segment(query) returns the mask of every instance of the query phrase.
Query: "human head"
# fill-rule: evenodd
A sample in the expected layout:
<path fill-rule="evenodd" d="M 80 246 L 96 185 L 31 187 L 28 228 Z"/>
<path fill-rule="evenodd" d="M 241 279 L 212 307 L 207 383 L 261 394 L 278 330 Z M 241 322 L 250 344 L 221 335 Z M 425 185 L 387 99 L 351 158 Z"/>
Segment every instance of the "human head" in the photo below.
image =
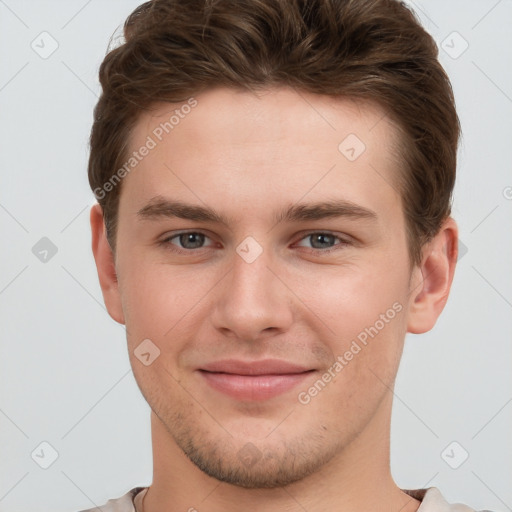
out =
<path fill-rule="evenodd" d="M 400 189 L 406 219 L 411 263 L 418 263 L 421 257 L 421 247 L 437 233 L 442 223 L 450 214 L 452 190 L 454 186 L 459 125 L 450 83 L 437 58 L 437 46 L 404 3 L 393 0 L 331 0 L 325 1 L 273 0 L 179 1 L 157 0 L 142 4 L 127 19 L 124 28 L 126 42 L 108 53 L 100 68 L 100 80 L 103 92 L 96 107 L 90 141 L 89 182 L 103 210 L 109 241 L 114 249 L 119 199 L 122 189 L 122 178 L 115 174 L 128 162 L 130 134 L 140 114 L 158 101 L 184 102 L 204 90 L 218 86 L 250 90 L 286 85 L 300 91 L 361 100 L 378 104 L 399 129 L 401 137 L 398 150 L 403 164 L 397 172 L 395 185 Z"/>
<path fill-rule="evenodd" d="M 451 187 L 444 189 L 431 176 L 451 176 L 439 151 L 421 153 L 406 144 L 442 143 L 442 108 L 429 106 L 429 135 L 420 118 L 428 90 L 433 102 L 451 95 L 447 80 L 436 60 L 433 44 L 406 9 L 394 3 L 349 2 L 338 7 L 340 19 L 329 3 L 297 5 L 289 2 L 248 5 L 236 1 L 222 10 L 219 2 L 205 6 L 204 19 L 197 16 L 198 5 L 154 4 L 143 6 L 128 20 L 125 47 L 108 54 L 101 70 L 102 81 L 108 75 L 112 115 L 102 111 L 106 98 L 101 97 L 93 129 L 91 162 L 117 171 L 112 141 L 117 141 L 127 159 L 131 151 L 144 145 L 156 127 L 174 111 L 177 126 L 140 160 L 136 169 L 100 198 L 104 210 L 92 208 L 93 246 L 107 309 L 113 318 L 127 325 L 129 353 L 135 377 L 153 412 L 156 457 L 166 462 L 184 453 L 206 474 L 236 485 L 256 488 L 273 487 L 297 481 L 325 466 L 337 454 L 363 449 L 383 465 L 392 389 L 406 332 L 423 332 L 431 328 L 445 303 L 454 268 L 456 230 L 452 225 L 434 237 L 448 214 Z M 312 389 L 290 402 L 290 393 L 261 402 L 229 399 L 205 386 L 206 365 L 230 358 L 253 362 L 273 358 L 302 365 L 313 376 L 331 375 L 331 381 L 318 398 Z M 420 266 L 410 269 L 411 261 L 419 262 L 411 246 L 411 210 L 422 204 L 418 222 L 438 199 L 436 193 L 448 200 L 436 209 L 438 228 L 423 233 L 423 241 L 433 237 Z M 298 247 L 298 231 L 305 227 L 331 228 L 347 235 L 336 251 L 320 255 Z M 307 206 L 273 223 L 273 216 L 305 199 L 309 205 L 315 199 L 345 199 L 341 219 L 323 215 L 318 207 L 308 214 Z M 197 227 L 215 243 L 202 250 L 177 252 L 169 233 Z M 358 133 L 367 148 L 352 162 L 338 150 L 340 137 Z M 234 249 L 250 235 L 262 252 L 248 262 Z M 147 367 L 136 359 L 141 347 L 157 347 L 160 355 Z M 334 71 L 343 49 L 353 59 L 340 74 Z M 262 459 L 253 467 L 244 464 L 244 450 L 259 453 Z M 190 25 L 170 36 L 168 25 L 181 24 L 189 11 Z M 114 191 L 119 205 L 108 214 L 106 202 Z M 242 48 L 247 50 L 236 82 L 233 62 L 243 57 Z M 313 30 L 309 38 L 297 16 L 300 11 Z M 187 55 L 170 64 L 163 56 L 179 51 Z M 404 48 L 388 49 L 398 39 L 409 39 Z M 406 201 L 408 187 L 424 194 Z M 425 171 L 412 180 L 406 166 Z M 258 51 L 268 37 L 273 41 L 267 53 Z M 92 183 L 101 187 L 111 176 L 107 174 Z M 160 197 L 182 201 L 178 206 L 161 201 Z M 171 437 L 182 452 L 172 453 Z M 289 421 L 282 410 L 294 406 Z M 281 40 L 272 39 L 274 29 L 283 36 Z M 111 230 L 107 241 L 102 222 Z M 199 47 L 189 43 L 196 33 Z M 106 151 L 94 151 L 100 141 Z M 225 47 L 225 61 L 217 55 Z M 365 68 L 365 80 L 356 74 Z M 357 13 L 367 21 L 357 23 Z M 274 12 L 273 25 L 266 19 Z"/>

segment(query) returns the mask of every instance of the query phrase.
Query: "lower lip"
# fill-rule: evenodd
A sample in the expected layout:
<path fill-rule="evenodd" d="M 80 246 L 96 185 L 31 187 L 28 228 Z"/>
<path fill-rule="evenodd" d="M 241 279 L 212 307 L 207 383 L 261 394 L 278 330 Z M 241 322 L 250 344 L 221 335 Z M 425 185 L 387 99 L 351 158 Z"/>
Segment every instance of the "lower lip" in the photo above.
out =
<path fill-rule="evenodd" d="M 200 373 L 211 387 L 233 398 L 240 400 L 265 400 L 281 394 L 291 389 L 309 377 L 313 371 L 291 374 L 254 375 L 254 376 L 210 372 L 204 371 L 200 371 Z"/>

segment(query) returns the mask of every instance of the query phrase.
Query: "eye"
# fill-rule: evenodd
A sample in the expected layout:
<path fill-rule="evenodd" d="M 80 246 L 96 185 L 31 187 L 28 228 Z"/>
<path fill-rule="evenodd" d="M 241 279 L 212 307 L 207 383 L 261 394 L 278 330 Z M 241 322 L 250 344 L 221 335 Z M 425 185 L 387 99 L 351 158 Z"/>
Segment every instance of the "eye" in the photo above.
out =
<path fill-rule="evenodd" d="M 326 253 L 343 247 L 349 244 L 347 240 L 328 232 L 312 232 L 303 237 L 298 245 L 304 247 L 303 242 L 309 242 L 314 250 Z M 334 245 L 337 240 L 341 243 Z"/>
<path fill-rule="evenodd" d="M 215 244 L 208 236 L 200 232 L 188 231 L 174 234 L 163 239 L 159 244 L 175 252 L 184 254 L 214 246 Z M 295 246 L 306 247 L 310 247 L 312 252 L 324 254 L 340 249 L 350 244 L 350 242 L 338 236 L 328 232 L 310 232 L 299 241 Z M 208 240 L 210 243 L 205 245 Z"/>
<path fill-rule="evenodd" d="M 168 246 L 177 252 L 183 252 L 192 251 L 196 249 L 201 249 L 209 246 L 204 246 L 205 240 L 212 240 L 204 234 L 200 232 L 182 232 L 163 239 L 160 243 L 161 245 Z M 176 239 L 176 243 L 172 241 Z"/>

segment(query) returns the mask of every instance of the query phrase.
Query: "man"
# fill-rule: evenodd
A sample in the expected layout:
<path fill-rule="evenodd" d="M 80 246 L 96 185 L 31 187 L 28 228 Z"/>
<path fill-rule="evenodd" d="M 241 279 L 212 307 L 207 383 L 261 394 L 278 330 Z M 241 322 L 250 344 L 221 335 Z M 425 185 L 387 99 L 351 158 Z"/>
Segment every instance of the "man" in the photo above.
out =
<path fill-rule="evenodd" d="M 251 0 L 189 1 L 156 0 L 139 6 L 124 26 L 126 42 L 107 55 L 99 71 L 103 92 L 97 106 L 91 136 L 90 183 L 99 203 L 91 211 L 94 256 L 106 306 L 113 319 L 126 325 L 130 360 L 137 383 L 150 406 L 155 477 L 149 488 L 136 488 L 101 508 L 105 511 L 233 511 L 245 508 L 261 511 L 389 510 L 398 512 L 471 511 L 466 505 L 449 506 L 437 489 L 401 490 L 393 481 L 388 464 L 392 392 L 406 333 L 424 333 L 433 327 L 447 300 L 457 260 L 457 227 L 450 215 L 459 129 L 450 83 L 437 60 L 436 45 L 405 6 L 393 0 Z"/>

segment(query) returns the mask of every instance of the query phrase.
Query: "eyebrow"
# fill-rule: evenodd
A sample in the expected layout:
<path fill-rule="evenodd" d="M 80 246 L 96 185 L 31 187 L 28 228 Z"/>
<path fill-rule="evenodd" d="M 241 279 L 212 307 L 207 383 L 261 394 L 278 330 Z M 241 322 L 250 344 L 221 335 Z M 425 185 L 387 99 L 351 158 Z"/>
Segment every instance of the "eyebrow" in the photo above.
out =
<path fill-rule="evenodd" d="M 289 205 L 275 214 L 273 218 L 275 223 L 290 222 L 312 221 L 333 218 L 347 217 L 353 219 L 377 220 L 376 212 L 346 200 L 336 199 L 320 202 L 296 204 Z M 137 211 L 137 216 L 143 220 L 155 220 L 163 218 L 179 218 L 192 221 L 216 223 L 228 226 L 233 223 L 234 219 L 223 216 L 210 207 L 190 204 L 181 201 L 168 199 L 161 196 L 157 196 L 151 199 L 146 206 Z"/>

